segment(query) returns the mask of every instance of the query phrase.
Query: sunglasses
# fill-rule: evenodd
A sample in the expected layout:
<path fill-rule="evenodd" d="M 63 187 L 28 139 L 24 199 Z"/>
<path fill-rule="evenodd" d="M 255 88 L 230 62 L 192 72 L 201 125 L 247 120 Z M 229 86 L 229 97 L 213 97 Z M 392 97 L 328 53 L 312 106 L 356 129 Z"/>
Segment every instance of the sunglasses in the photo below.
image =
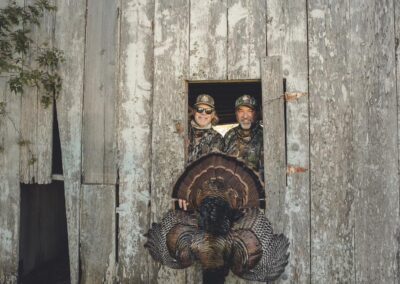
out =
<path fill-rule="evenodd" d="M 214 111 L 214 109 L 210 108 L 197 107 L 196 109 L 195 107 L 196 112 L 199 113 L 203 113 L 205 112 L 207 114 L 212 114 Z"/>

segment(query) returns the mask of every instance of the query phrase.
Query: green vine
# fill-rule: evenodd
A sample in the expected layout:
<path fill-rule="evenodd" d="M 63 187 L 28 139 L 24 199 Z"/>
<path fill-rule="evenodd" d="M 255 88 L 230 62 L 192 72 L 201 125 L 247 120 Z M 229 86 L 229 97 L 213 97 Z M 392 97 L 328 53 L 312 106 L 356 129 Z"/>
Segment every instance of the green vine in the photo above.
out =
<path fill-rule="evenodd" d="M 45 12 L 51 12 L 56 10 L 55 6 L 50 4 L 49 0 L 36 0 L 33 4 L 22 6 L 18 6 L 16 2 L 13 0 L 8 2 L 7 6 L 0 10 L 0 74 L 9 74 L 10 78 L 8 82 L 11 91 L 20 94 L 24 93 L 24 87 L 37 87 L 41 92 L 41 102 L 45 108 L 58 96 L 61 90 L 62 80 L 58 72 L 59 65 L 64 61 L 63 52 L 46 44 L 39 46 L 31 37 L 31 29 L 35 26 L 40 27 L 40 20 L 44 15 Z M 27 55 L 34 60 L 26 60 Z"/>
<path fill-rule="evenodd" d="M 37 0 L 31 4 L 20 6 L 13 0 L 9 0 L 5 8 L 0 9 L 0 75 L 9 77 L 8 84 L 11 91 L 16 94 L 23 94 L 25 87 L 36 87 L 41 95 L 41 104 L 46 108 L 57 98 L 61 90 L 62 84 L 62 79 L 58 72 L 60 64 L 64 62 L 63 52 L 45 43 L 41 46 L 31 38 L 31 32 L 33 27 L 40 27 L 40 20 L 44 17 L 45 13 L 56 11 L 56 6 L 52 5 L 49 0 Z M 6 103 L 0 101 L 0 116 L 7 118 L 19 135 L 18 145 L 22 147 L 26 147 L 30 157 L 28 161 L 28 165 L 33 165 L 37 160 L 30 147 L 31 142 L 22 138 L 22 134 L 6 110 Z M 0 144 L 0 153 L 4 152 L 4 147 Z"/>

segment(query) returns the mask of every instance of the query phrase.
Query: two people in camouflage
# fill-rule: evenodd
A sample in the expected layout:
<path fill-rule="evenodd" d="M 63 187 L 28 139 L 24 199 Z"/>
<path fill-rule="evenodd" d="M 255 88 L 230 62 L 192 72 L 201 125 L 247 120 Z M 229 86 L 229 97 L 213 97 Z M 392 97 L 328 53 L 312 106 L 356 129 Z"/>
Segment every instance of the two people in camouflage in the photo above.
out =
<path fill-rule="evenodd" d="M 235 108 L 236 120 L 240 124 L 227 132 L 224 138 L 215 130 L 211 127 L 219 122 L 215 109 L 214 99 L 210 96 L 206 94 L 201 94 L 196 99 L 194 106 L 194 110 L 193 117 L 190 121 L 188 136 L 189 143 L 188 148 L 188 163 L 191 163 L 200 157 L 213 151 L 221 151 L 244 160 L 249 166 L 260 172 L 260 176 L 263 177 L 263 131 L 262 127 L 257 120 L 257 104 L 255 99 L 248 95 L 244 95 L 238 98 L 235 103 Z M 187 201 L 179 199 L 179 206 L 185 210 L 187 209 Z"/>

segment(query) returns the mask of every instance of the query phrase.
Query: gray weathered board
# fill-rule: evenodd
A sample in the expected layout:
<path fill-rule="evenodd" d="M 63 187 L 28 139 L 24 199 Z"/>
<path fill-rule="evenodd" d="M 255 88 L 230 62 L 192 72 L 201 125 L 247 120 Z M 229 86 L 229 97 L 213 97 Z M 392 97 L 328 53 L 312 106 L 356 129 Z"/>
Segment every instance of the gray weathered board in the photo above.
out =
<path fill-rule="evenodd" d="M 282 233 L 288 223 L 288 216 L 285 211 L 286 183 L 285 128 L 284 100 L 283 91 L 283 81 L 281 56 L 270 56 L 262 59 L 261 64 L 262 92 L 264 136 L 264 163 L 265 167 L 264 171 L 265 183 L 265 199 L 266 215 L 271 222 L 274 229 L 275 233 Z M 280 277 L 284 279 L 288 278 L 287 273 Z"/>
<path fill-rule="evenodd" d="M 41 98 L 43 94 L 43 90 L 39 90 L 35 87 L 26 87 L 22 96 L 21 115 L 20 127 L 21 131 L 20 144 L 21 144 L 20 167 L 20 178 L 22 183 L 33 183 L 46 184 L 51 183 L 52 157 L 53 111 L 53 102 L 46 108 L 41 102 Z M 31 45 L 33 52 L 29 53 L 26 59 L 30 66 L 37 66 L 35 59 L 40 48 L 53 46 L 55 14 L 54 12 L 45 12 L 39 27 L 32 27 L 31 37 L 35 43 Z M 35 0 L 27 0 L 25 4 L 33 4 Z"/>
<path fill-rule="evenodd" d="M 121 1 L 120 46 L 120 94 L 118 98 L 118 147 L 119 185 L 119 202 L 117 211 L 119 220 L 118 249 L 118 280 L 122 283 L 149 283 L 149 265 L 147 259 L 148 253 L 143 246 L 145 241 L 144 234 L 149 229 L 150 209 L 151 135 L 152 115 L 153 63 L 153 35 L 154 1 L 142 0 Z M 152 206 L 158 206 L 154 202 Z"/>
<path fill-rule="evenodd" d="M 205 1 L 191 1 L 190 10 L 190 70 L 189 72 L 191 80 L 221 80 L 226 79 L 227 71 L 227 0 L 219 1 L 207 0 Z"/>
<path fill-rule="evenodd" d="M 184 157 L 185 149 L 184 140 L 187 122 L 187 103 L 185 78 L 188 78 L 189 54 L 189 26 L 190 4 L 189 0 L 177 0 L 172 2 L 160 1 L 155 1 L 154 38 L 154 88 L 153 95 L 152 144 L 151 207 L 151 221 L 159 221 L 163 214 L 172 207 L 173 203 L 171 199 L 172 187 L 175 180 L 184 168 L 185 161 Z M 174 270 L 155 264 L 151 259 L 149 269 L 150 283 L 185 283 L 185 272 L 181 270 Z"/>
<path fill-rule="evenodd" d="M 399 187 L 397 133 L 393 130 L 397 128 L 397 109 L 395 51 L 394 3 L 399 1 L 390 1 L 357 0 L 349 2 L 349 15 L 352 24 L 348 30 L 349 48 L 348 66 L 351 76 L 350 90 L 342 91 L 342 96 L 349 95 L 352 111 L 352 119 L 350 123 L 353 129 L 351 162 L 352 166 L 351 187 L 352 195 L 346 198 L 346 204 L 354 203 L 352 207 L 354 219 L 354 273 L 353 278 L 358 283 L 399 283 L 397 272 L 398 258 L 399 210 Z"/>
<path fill-rule="evenodd" d="M 307 42 L 307 1 L 290 1 L 270 0 L 267 6 L 267 55 L 280 55 L 282 59 L 282 70 L 285 81 L 286 101 L 286 138 L 287 172 L 287 185 L 285 197 L 285 212 L 288 222 L 284 224 L 283 231 L 288 237 L 290 241 L 290 254 L 289 265 L 285 268 L 286 279 L 281 278 L 281 283 L 287 282 L 292 283 L 310 283 L 310 212 L 309 165 L 309 129 L 308 106 L 308 65 Z"/>
<path fill-rule="evenodd" d="M 18 272 L 19 250 L 18 248 L 19 240 L 20 192 L 19 160 L 20 154 L 20 147 L 18 143 L 20 135 L 20 131 L 19 127 L 21 107 L 21 97 L 10 92 L 7 82 L 10 77 L 0 77 L 0 193 L 0 283 L 17 283 Z"/>
<path fill-rule="evenodd" d="M 61 66 L 60 70 L 63 81 L 63 86 L 62 91 L 56 103 L 60 135 L 64 181 L 66 211 L 68 231 L 68 237 L 71 283 L 75 284 L 79 282 L 79 228 L 81 173 L 81 160 L 82 114 L 83 86 L 84 58 L 85 32 L 85 16 L 86 6 L 84 1 L 74 0 L 69 1 L 58 1 L 57 8 L 55 32 L 56 36 L 55 41 L 55 46 L 64 51 L 65 63 Z"/>
<path fill-rule="evenodd" d="M 282 232 L 285 224 L 287 223 L 285 212 L 286 174 L 285 137 L 285 130 L 283 84 L 281 56 L 270 56 L 262 59 L 261 64 L 263 114 L 264 132 L 264 163 L 265 167 L 264 172 L 265 181 L 266 209 L 266 213 L 273 226 L 275 231 Z"/>
<path fill-rule="evenodd" d="M 395 44 L 396 72 L 397 76 L 396 80 L 397 98 L 397 111 L 398 115 L 397 119 L 398 123 L 397 124 L 397 128 L 399 127 L 400 123 L 400 67 L 400 13 L 400 4 L 395 2 L 394 5 L 395 17 L 394 21 L 395 21 L 395 34 Z M 397 232 L 397 255 L 400 255 L 400 229 Z M 399 158 L 399 166 L 400 164 L 400 131 L 397 130 L 398 135 L 397 138 Z M 398 282 L 400 278 L 400 261 L 397 261 L 397 271 L 396 271 Z"/>
<path fill-rule="evenodd" d="M 394 54 L 395 50 L 394 29 L 393 1 L 378 2 L 372 1 L 362 1 L 340 2 L 321 1 L 309 3 L 310 120 L 311 170 L 311 282 L 327 282 L 394 283 L 398 281 L 396 256 L 398 249 L 397 232 L 399 224 L 398 157 L 397 134 L 392 130 L 397 128 L 397 117 Z"/>
<path fill-rule="evenodd" d="M 80 283 L 115 283 L 116 276 L 115 272 L 116 264 L 116 229 L 115 218 L 116 214 L 115 210 L 116 194 L 115 185 L 82 185 L 82 191 L 80 237 L 81 280 Z"/>
<path fill-rule="evenodd" d="M 118 63 L 117 59 L 118 43 L 118 11 L 117 6 L 120 1 L 114 0 L 87 0 L 85 62 L 84 83 L 83 118 L 83 135 L 82 139 L 83 149 L 82 163 L 83 179 L 83 183 L 98 184 L 115 184 L 117 179 L 116 150 L 116 103 L 117 87 Z"/>
<path fill-rule="evenodd" d="M 228 51 L 227 68 L 228 74 L 227 79 L 231 80 L 236 79 L 260 79 L 260 58 L 266 56 L 266 24 L 267 20 L 266 15 L 266 0 L 260 0 L 256 1 L 250 0 L 228 0 Z"/>
<path fill-rule="evenodd" d="M 325 1 L 308 2 L 309 28 L 309 68 L 310 120 L 311 207 L 311 281 L 316 283 L 337 282 L 343 282 L 350 283 L 354 282 L 354 212 L 353 208 L 354 196 L 352 171 L 353 149 L 351 142 L 353 136 L 352 115 L 349 93 L 350 88 L 349 57 L 354 55 L 348 53 L 349 49 L 349 35 L 347 30 L 350 25 L 348 16 L 349 10 L 349 2 L 337 2 L 332 5 Z"/>

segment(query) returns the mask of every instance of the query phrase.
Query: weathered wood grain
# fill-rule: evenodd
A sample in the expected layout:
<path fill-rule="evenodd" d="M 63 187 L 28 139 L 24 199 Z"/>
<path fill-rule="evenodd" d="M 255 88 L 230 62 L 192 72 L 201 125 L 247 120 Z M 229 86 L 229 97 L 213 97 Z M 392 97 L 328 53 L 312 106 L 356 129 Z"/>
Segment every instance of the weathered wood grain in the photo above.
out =
<path fill-rule="evenodd" d="M 117 0 L 87 0 L 86 32 L 84 90 L 83 121 L 83 183 L 115 184 L 117 179 L 116 166 L 116 109 L 117 81 L 118 67 L 116 63 L 118 46 L 118 19 Z"/>
<path fill-rule="evenodd" d="M 266 213 L 276 232 L 283 232 L 283 227 L 287 222 L 287 217 L 285 213 L 286 175 L 285 138 L 285 128 L 284 105 L 282 69 L 281 56 L 268 56 L 261 59 L 262 96 L 264 132 L 264 162 L 265 168 L 264 172 L 266 197 Z"/>
<path fill-rule="evenodd" d="M 398 123 L 397 124 L 397 128 L 399 127 L 400 123 L 400 66 L 400 11 L 400 4 L 394 1 L 395 25 L 395 51 L 396 77 L 397 100 L 397 111 L 398 115 L 397 119 Z M 400 279 L 400 230 L 397 230 L 397 268 L 396 275 L 397 279 Z M 398 142 L 399 164 L 400 166 L 400 130 L 397 131 L 398 135 L 397 140 Z"/>
<path fill-rule="evenodd" d="M 310 115 L 311 213 L 311 283 L 354 283 L 355 270 L 354 263 L 354 191 L 352 187 L 353 181 L 354 149 L 352 144 L 353 134 L 355 130 L 352 121 L 353 110 L 350 104 L 350 93 L 349 57 L 355 54 L 349 54 L 349 2 L 343 1 L 334 2 L 322 0 L 308 2 L 309 73 Z"/>
<path fill-rule="evenodd" d="M 354 235 L 355 283 L 399 283 L 397 272 L 397 254 L 399 246 L 398 237 L 400 223 L 399 216 L 399 190 L 397 132 L 393 130 L 398 127 L 397 121 L 396 86 L 394 5 L 395 1 L 349 1 L 351 25 L 349 30 L 350 40 L 350 48 L 349 65 L 351 69 L 351 88 L 349 94 L 353 108 L 353 159 L 347 161 L 353 163 L 354 177 L 352 187 L 354 194 L 354 214 L 355 222 Z"/>
<path fill-rule="evenodd" d="M 0 193 L 0 283 L 17 283 L 19 254 L 19 228 L 20 198 L 19 168 L 20 154 L 20 148 L 18 144 L 19 136 L 19 128 L 21 105 L 21 97 L 11 93 L 7 83 L 9 77 L 0 77 Z"/>
<path fill-rule="evenodd" d="M 280 282 L 301 283 L 310 283 L 310 199 L 309 176 L 309 129 L 308 106 L 308 65 L 307 42 L 307 6 L 306 1 L 282 1 L 275 0 L 267 2 L 267 55 L 281 55 L 283 74 L 286 81 L 286 149 L 288 169 L 287 182 L 287 187 L 285 195 L 285 213 L 288 219 L 288 223 L 283 225 L 284 232 L 290 240 L 290 261 Z"/>
<path fill-rule="evenodd" d="M 227 78 L 227 0 L 220 1 L 212 0 L 204 1 L 192 1 L 190 7 L 190 69 L 189 74 L 191 80 L 222 80 Z"/>
<path fill-rule="evenodd" d="M 178 0 L 170 2 L 155 1 L 154 70 L 154 86 L 152 130 L 152 156 L 151 195 L 152 206 L 151 207 L 151 221 L 159 221 L 163 214 L 172 207 L 171 192 L 173 184 L 183 169 L 185 161 L 184 156 L 185 148 L 184 144 L 185 130 L 187 123 L 187 103 L 185 78 L 188 78 L 189 54 L 189 22 L 190 2 L 186 0 Z M 181 270 L 174 270 L 157 265 L 150 261 L 150 283 L 185 283 L 185 273 Z"/>
<path fill-rule="evenodd" d="M 60 135 L 65 192 L 66 211 L 67 215 L 69 255 L 71 279 L 72 284 L 78 283 L 79 279 L 79 225 L 80 203 L 81 171 L 81 163 L 82 111 L 83 89 L 84 55 L 85 33 L 85 16 L 86 6 L 84 1 L 72 0 L 70 1 L 61 1 L 57 3 L 57 7 L 55 35 L 55 46 L 64 51 L 65 63 L 61 66 L 60 71 L 63 80 L 62 91 L 56 103 Z"/>
<path fill-rule="evenodd" d="M 21 140 L 20 173 L 21 183 L 32 183 L 47 184 L 51 183 L 52 153 L 52 149 L 53 103 L 46 108 L 41 103 L 42 92 L 35 87 L 26 87 L 22 97 L 21 124 Z M 40 26 L 29 27 L 33 30 L 30 32 L 33 43 L 31 46 L 34 52 L 29 53 L 26 59 L 29 63 L 29 65 L 34 67 L 38 65 L 35 59 L 40 47 L 52 47 L 54 38 L 55 12 L 46 12 L 40 22 Z M 35 0 L 27 0 L 24 5 L 33 4 Z"/>
<path fill-rule="evenodd" d="M 119 221 L 118 250 L 118 280 L 122 283 L 149 283 L 149 274 L 148 253 L 143 246 L 146 240 L 143 235 L 149 229 L 150 214 L 151 140 L 152 110 L 153 72 L 153 35 L 154 1 L 142 0 L 121 1 L 120 46 L 120 76 L 119 80 L 120 92 L 118 99 L 118 143 L 119 193 L 118 215 Z"/>
<path fill-rule="evenodd" d="M 251 0 L 228 0 L 228 79 L 256 79 L 260 78 L 260 58 L 266 56 L 266 0 L 253 1 Z"/>
<path fill-rule="evenodd" d="M 116 239 L 115 222 L 116 218 L 115 205 L 116 200 L 115 185 L 82 185 L 82 192 L 81 221 L 80 231 L 81 259 L 81 266 L 82 272 L 81 279 L 81 283 L 115 283 L 116 245 L 115 243 Z"/>

